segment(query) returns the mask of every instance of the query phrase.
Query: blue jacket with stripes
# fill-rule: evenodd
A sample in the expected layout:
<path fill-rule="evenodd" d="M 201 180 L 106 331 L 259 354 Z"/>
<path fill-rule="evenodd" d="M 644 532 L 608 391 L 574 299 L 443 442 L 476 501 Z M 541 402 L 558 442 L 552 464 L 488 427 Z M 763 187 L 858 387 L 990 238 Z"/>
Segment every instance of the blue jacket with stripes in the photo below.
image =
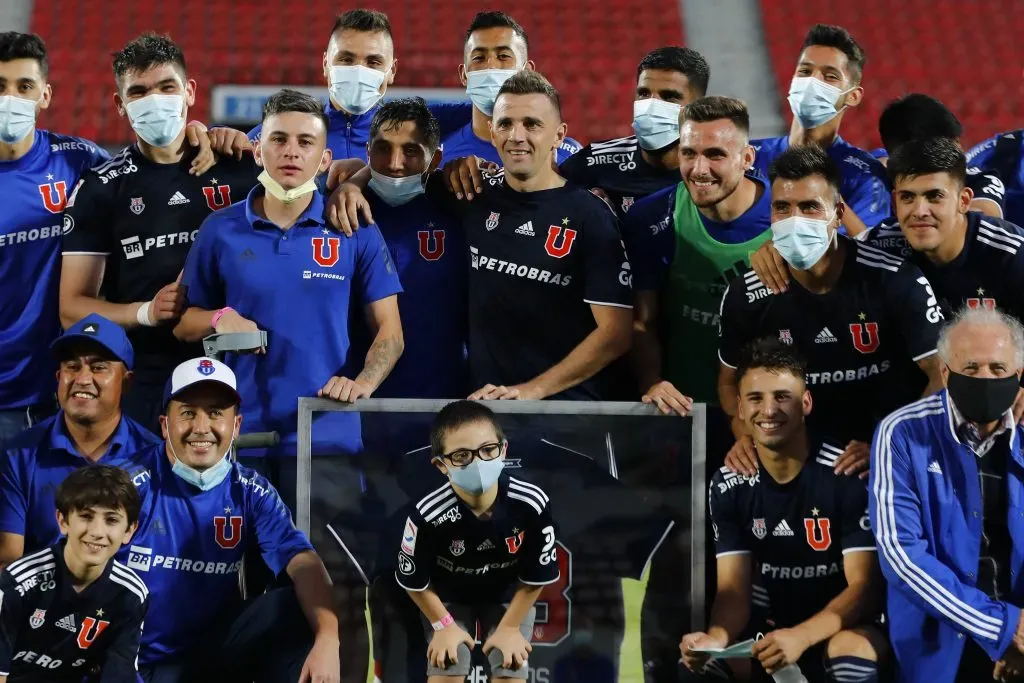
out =
<path fill-rule="evenodd" d="M 967 637 L 973 638 L 994 661 L 1000 659 L 1012 642 L 1024 600 L 1024 583 L 1021 572 L 1024 554 L 1024 459 L 1021 452 L 1020 426 L 1010 436 L 1007 469 L 1008 530 L 1013 542 L 1010 566 L 1010 603 L 993 599 L 976 587 L 982 532 L 982 503 L 976 455 L 956 437 L 946 391 L 914 402 L 886 417 L 876 429 L 872 448 L 870 514 L 882 568 L 888 583 L 888 613 L 892 646 L 896 657 L 901 682 L 953 683 Z M 991 450 L 987 457 L 1004 455 Z"/>

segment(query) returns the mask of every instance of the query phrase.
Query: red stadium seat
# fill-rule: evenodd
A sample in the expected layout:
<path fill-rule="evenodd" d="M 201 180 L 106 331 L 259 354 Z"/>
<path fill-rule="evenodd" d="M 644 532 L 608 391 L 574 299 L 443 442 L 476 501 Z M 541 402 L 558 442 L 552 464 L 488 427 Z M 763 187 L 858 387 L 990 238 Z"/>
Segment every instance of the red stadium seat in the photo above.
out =
<path fill-rule="evenodd" d="M 333 0 L 311 0 L 289 3 L 285 13 L 268 0 L 181 0 L 173 4 L 159 0 L 139 0 L 115 12 L 91 0 L 66 0 L 60 3 L 34 2 L 31 28 L 45 39 L 51 52 L 51 76 L 56 99 L 44 125 L 61 132 L 82 135 L 105 144 L 120 144 L 130 138 L 129 126 L 118 117 L 110 99 L 114 90 L 110 55 L 134 37 L 146 31 L 169 33 L 185 50 L 190 75 L 199 82 L 199 95 L 190 119 L 209 120 L 210 89 L 217 84 L 322 85 L 321 59 L 335 15 L 346 7 Z M 523 23 L 531 40 L 531 58 L 564 94 L 564 114 L 573 137 L 582 141 L 630 134 L 631 113 L 628 106 L 635 83 L 635 66 L 644 53 L 656 47 L 684 42 L 677 3 L 664 1 L 639 6 L 627 0 L 609 0 L 597 12 L 587 0 L 525 0 L 513 6 L 485 5 L 489 9 L 505 9 Z M 404 0 L 381 0 L 370 5 L 387 13 L 392 21 L 399 60 L 398 86 L 459 87 L 456 67 L 462 60 L 462 36 L 473 15 L 483 7 L 475 0 L 421 3 Z"/>

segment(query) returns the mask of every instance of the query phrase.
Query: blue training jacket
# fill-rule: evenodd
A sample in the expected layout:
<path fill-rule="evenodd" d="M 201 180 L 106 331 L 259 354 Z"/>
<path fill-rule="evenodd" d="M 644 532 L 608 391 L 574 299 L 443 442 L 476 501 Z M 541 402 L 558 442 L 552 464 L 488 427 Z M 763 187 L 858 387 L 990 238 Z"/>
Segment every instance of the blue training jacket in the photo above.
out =
<path fill-rule="evenodd" d="M 1024 459 L 1021 452 L 1021 427 L 1016 427 L 1010 437 L 1006 479 L 1009 534 L 1014 542 L 1009 565 L 1011 593 L 1008 602 L 996 601 L 975 587 L 980 554 L 983 514 L 976 455 L 956 437 L 946 390 L 910 404 L 886 417 L 876 429 L 872 448 L 870 514 L 882 569 L 888 583 L 887 613 L 890 621 L 890 637 L 898 666 L 899 682 L 953 683 L 967 637 L 973 639 L 995 661 L 1009 648 L 1019 618 L 1024 589 L 1021 572 L 1024 546 Z M 986 457 L 1003 456 L 992 450 Z"/>

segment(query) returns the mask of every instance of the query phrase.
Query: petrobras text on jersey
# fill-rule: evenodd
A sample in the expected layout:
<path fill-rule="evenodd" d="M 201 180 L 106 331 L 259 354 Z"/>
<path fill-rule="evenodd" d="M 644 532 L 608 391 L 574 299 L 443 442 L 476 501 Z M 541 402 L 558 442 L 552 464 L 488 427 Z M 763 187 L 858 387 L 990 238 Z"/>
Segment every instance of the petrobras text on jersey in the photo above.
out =
<path fill-rule="evenodd" d="M 28 242 L 34 242 L 39 240 L 58 239 L 62 237 L 64 233 L 64 225 L 58 225 L 46 226 L 25 230 L 21 230 L 4 234 L 0 234 L 0 247 L 4 247 L 11 246 Z"/>
<path fill-rule="evenodd" d="M 572 276 L 554 273 L 547 270 L 511 262 L 480 254 L 478 248 L 470 246 L 472 268 L 478 270 L 483 269 L 549 284 L 566 286 L 570 284 Z"/>
<path fill-rule="evenodd" d="M 11 661 L 21 661 L 51 670 L 59 668 L 63 665 L 63 660 L 51 658 L 47 655 L 28 650 L 23 650 L 15 654 Z M 86 658 L 79 658 L 70 665 L 77 668 L 86 662 Z"/>
<path fill-rule="evenodd" d="M 151 548 L 134 545 L 130 545 L 127 567 L 135 570 L 147 572 L 158 567 L 186 572 L 221 575 L 228 574 L 237 574 L 241 566 L 241 561 L 231 562 L 219 562 L 198 560 L 158 554 L 154 555 Z"/>
<path fill-rule="evenodd" d="M 761 575 L 775 579 L 810 579 L 821 578 L 837 574 L 842 570 L 842 562 L 833 562 L 829 564 L 822 564 L 791 567 L 787 566 L 783 567 L 761 562 Z"/>
<path fill-rule="evenodd" d="M 446 570 L 455 574 L 480 575 L 486 575 L 489 571 L 505 569 L 516 565 L 519 560 L 513 560 L 501 562 L 487 563 L 480 567 L 469 567 L 457 566 L 451 561 L 443 557 L 436 557 L 437 565 Z"/>
<path fill-rule="evenodd" d="M 815 385 L 831 384 L 863 380 L 888 371 L 890 367 L 890 361 L 886 360 L 879 363 L 853 369 L 819 372 L 807 372 L 806 377 L 808 384 Z"/>
<path fill-rule="evenodd" d="M 688 305 L 682 305 L 682 316 L 700 324 L 714 327 L 717 329 L 720 323 L 720 317 L 718 311 L 702 311 Z"/>
<path fill-rule="evenodd" d="M 587 158 L 587 166 L 598 165 L 617 165 L 619 170 L 623 171 L 636 170 L 636 163 L 633 158 L 633 153 L 612 153 L 610 154 L 593 154 Z"/>

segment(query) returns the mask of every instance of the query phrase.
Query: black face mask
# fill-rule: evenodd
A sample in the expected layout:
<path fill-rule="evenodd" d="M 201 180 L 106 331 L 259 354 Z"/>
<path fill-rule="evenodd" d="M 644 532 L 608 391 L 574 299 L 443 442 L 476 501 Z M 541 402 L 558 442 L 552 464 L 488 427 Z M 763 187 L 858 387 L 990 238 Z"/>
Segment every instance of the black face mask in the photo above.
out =
<path fill-rule="evenodd" d="M 950 370 L 947 382 L 947 388 L 949 395 L 959 411 L 967 420 L 980 424 L 990 423 L 999 420 L 1013 405 L 1020 387 L 1020 381 L 1016 373 L 1004 378 L 983 378 L 964 375 Z"/>

